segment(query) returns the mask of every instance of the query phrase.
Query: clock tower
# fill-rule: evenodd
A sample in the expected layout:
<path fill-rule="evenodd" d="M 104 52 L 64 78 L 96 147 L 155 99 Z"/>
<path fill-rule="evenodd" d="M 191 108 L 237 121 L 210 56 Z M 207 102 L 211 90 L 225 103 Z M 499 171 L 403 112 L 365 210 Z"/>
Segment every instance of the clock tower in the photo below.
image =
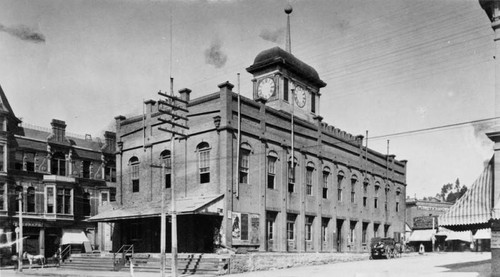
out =
<path fill-rule="evenodd" d="M 316 70 L 291 54 L 290 38 L 289 31 L 289 16 L 287 22 L 287 52 L 279 47 L 275 47 L 263 51 L 256 56 L 252 65 L 245 70 L 254 75 L 253 84 L 253 99 L 265 101 L 267 105 L 276 109 L 291 113 L 292 112 L 297 116 L 308 121 L 312 121 L 319 113 L 320 89 L 326 86 L 326 83 L 321 80 Z M 289 15 L 292 10 L 290 6 L 284 10 Z"/>

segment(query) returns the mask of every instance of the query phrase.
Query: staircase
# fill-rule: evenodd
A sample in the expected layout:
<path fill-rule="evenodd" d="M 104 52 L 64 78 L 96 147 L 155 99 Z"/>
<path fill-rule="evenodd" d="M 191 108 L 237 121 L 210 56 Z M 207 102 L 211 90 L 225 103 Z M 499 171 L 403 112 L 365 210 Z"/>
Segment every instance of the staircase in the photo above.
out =
<path fill-rule="evenodd" d="M 222 275 L 228 272 L 230 254 L 225 255 L 202 253 L 190 254 L 186 253 L 178 254 L 178 274 L 194 274 L 217 275 Z M 71 257 L 61 264 L 61 268 L 82 270 L 101 271 L 114 271 L 113 254 L 72 254 Z M 135 253 L 128 258 L 121 266 L 117 266 L 115 270 L 126 272 L 130 270 L 130 260 L 133 262 L 134 272 L 160 272 L 161 259 L 159 253 Z M 167 253 L 165 269 L 167 273 L 171 270 L 171 256 Z"/>

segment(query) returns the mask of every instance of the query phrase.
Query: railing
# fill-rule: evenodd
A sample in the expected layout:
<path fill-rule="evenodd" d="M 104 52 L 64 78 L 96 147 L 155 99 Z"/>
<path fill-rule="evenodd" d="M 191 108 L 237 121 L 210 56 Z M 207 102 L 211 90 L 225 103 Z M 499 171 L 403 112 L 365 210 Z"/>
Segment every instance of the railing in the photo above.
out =
<path fill-rule="evenodd" d="M 71 254 L 71 244 L 68 245 L 64 248 L 61 250 L 60 255 L 60 261 L 62 262 L 66 260 Z"/>
<path fill-rule="evenodd" d="M 122 267 L 124 266 L 126 262 L 126 257 L 130 252 L 133 257 L 134 251 L 134 244 L 130 245 L 124 244 L 126 245 L 122 245 L 117 252 L 113 253 L 113 263 L 115 271 L 117 271 Z M 121 252 L 121 257 L 118 261 L 116 258 L 117 255 L 120 254 Z"/>

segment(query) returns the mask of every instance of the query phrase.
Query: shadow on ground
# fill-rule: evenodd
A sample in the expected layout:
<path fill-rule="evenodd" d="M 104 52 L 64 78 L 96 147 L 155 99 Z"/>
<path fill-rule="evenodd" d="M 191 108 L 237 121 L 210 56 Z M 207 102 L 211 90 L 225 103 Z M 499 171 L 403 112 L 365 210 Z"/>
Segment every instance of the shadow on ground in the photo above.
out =
<path fill-rule="evenodd" d="M 476 272 L 479 274 L 478 277 L 487 277 L 491 276 L 491 259 L 487 259 L 487 260 L 468 262 L 450 264 L 439 266 L 448 269 L 447 273 L 448 272 Z"/>

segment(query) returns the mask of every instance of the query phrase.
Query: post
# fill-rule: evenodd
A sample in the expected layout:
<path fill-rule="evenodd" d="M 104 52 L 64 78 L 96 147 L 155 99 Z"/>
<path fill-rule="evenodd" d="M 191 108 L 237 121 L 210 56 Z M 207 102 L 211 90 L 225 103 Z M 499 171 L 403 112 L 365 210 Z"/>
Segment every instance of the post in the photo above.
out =
<path fill-rule="evenodd" d="M 22 272 L 23 266 L 23 256 L 22 258 L 23 252 L 23 216 L 22 197 L 22 189 L 19 193 L 18 197 L 19 213 L 19 236 L 18 240 L 19 244 L 18 251 L 18 272 Z"/>
<path fill-rule="evenodd" d="M 161 277 L 165 277 L 165 263 L 166 259 L 165 255 L 166 233 L 166 223 L 165 202 L 165 164 L 163 161 L 162 166 L 161 175 L 162 173 L 161 181 L 162 179 L 161 188 L 161 217 L 160 242 L 160 246 L 161 258 L 160 262 L 161 266 Z"/>
<path fill-rule="evenodd" d="M 175 139 L 175 135 L 176 134 L 172 133 L 171 138 L 171 194 L 171 210 L 172 208 L 171 215 L 171 234 L 172 242 L 171 240 L 172 250 L 172 265 L 171 269 L 172 273 L 172 277 L 177 277 L 177 220 L 176 211 L 175 190 L 175 186 L 174 153 L 175 148 L 174 145 Z"/>
<path fill-rule="evenodd" d="M 435 246 L 435 237 L 433 233 L 431 240 L 432 244 L 432 252 L 434 252 Z M 435 218 L 436 217 L 432 216 L 432 230 L 435 230 Z"/>

